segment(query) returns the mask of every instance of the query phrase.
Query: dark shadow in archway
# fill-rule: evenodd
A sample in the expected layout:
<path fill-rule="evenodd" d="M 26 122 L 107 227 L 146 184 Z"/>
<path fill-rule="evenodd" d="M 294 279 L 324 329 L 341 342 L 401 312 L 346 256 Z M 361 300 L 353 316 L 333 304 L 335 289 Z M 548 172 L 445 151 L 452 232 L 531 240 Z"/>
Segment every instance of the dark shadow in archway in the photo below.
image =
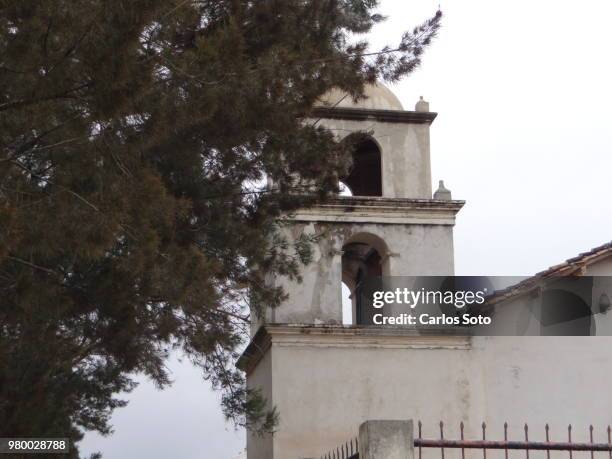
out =
<path fill-rule="evenodd" d="M 352 196 L 382 196 L 382 162 L 380 149 L 375 141 L 369 136 L 360 134 L 356 134 L 344 140 L 353 143 L 353 163 L 348 175 L 340 180 L 350 189 Z"/>
<path fill-rule="evenodd" d="M 563 278 L 556 282 L 553 288 L 545 289 L 542 294 L 541 319 L 541 334 L 545 336 L 587 336 L 596 334 L 595 324 L 592 318 L 593 313 L 591 302 L 593 283 L 592 277 Z"/>

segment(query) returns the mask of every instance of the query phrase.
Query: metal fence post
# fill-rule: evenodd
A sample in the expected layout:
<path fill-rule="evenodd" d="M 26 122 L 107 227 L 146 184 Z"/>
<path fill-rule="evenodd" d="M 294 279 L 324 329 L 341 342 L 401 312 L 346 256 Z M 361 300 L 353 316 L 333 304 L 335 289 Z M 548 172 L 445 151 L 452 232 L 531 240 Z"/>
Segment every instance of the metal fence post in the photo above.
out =
<path fill-rule="evenodd" d="M 414 459 L 414 441 L 413 420 L 408 420 L 403 421 L 395 420 L 371 420 L 361 424 L 359 430 L 359 459 Z"/>

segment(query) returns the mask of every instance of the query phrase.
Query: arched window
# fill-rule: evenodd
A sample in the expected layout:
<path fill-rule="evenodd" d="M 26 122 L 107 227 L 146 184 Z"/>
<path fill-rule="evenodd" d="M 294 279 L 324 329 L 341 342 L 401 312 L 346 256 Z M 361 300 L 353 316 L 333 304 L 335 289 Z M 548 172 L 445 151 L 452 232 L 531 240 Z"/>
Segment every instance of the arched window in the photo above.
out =
<path fill-rule="evenodd" d="M 350 189 L 351 196 L 382 196 L 382 165 L 381 152 L 376 142 L 369 136 L 361 134 L 355 134 L 348 137 L 345 141 L 351 142 L 353 148 L 352 161 L 352 165 L 347 176 L 341 178 L 341 183 Z"/>
<path fill-rule="evenodd" d="M 366 282 L 370 282 L 374 279 L 379 279 L 384 275 L 388 275 L 385 259 L 388 252 L 386 245 L 380 238 L 370 234 L 364 233 L 352 236 L 343 247 L 342 263 L 343 305 L 343 323 L 349 323 L 345 310 L 346 294 L 344 286 L 347 286 L 351 308 L 351 324 L 371 324 L 373 311 L 366 309 L 362 303 L 360 290 Z"/>
<path fill-rule="evenodd" d="M 562 277 L 552 281 L 548 284 L 542 293 L 540 318 L 541 324 L 541 336 L 588 336 L 596 333 L 592 304 L 593 278 L 589 276 L 576 276 L 575 278 L 569 277 Z"/>

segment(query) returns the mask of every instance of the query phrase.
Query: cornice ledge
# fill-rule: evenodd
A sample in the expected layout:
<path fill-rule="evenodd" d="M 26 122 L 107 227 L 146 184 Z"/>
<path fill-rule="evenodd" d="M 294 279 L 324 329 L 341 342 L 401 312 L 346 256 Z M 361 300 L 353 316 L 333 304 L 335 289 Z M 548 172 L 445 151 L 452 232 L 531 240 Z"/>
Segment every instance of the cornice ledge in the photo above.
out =
<path fill-rule="evenodd" d="M 467 335 L 465 329 L 432 329 L 420 330 L 401 327 L 356 326 L 338 325 L 287 324 L 268 324 L 260 328 L 238 361 L 237 366 L 248 373 L 254 368 L 269 349 L 274 346 L 285 347 L 354 348 L 411 349 L 434 349 L 467 350 L 471 349 L 471 336 Z"/>
<path fill-rule="evenodd" d="M 319 118 L 355 120 L 362 120 L 373 119 L 384 122 L 421 124 L 431 124 L 438 114 L 434 112 L 424 112 L 397 110 L 371 109 L 338 107 L 327 107 L 319 106 L 312 109 L 312 116 Z"/>
<path fill-rule="evenodd" d="M 359 196 L 339 196 L 329 199 L 324 203 L 315 205 L 314 207 L 341 207 L 345 208 L 350 207 L 369 207 L 384 208 L 403 209 L 407 208 L 414 209 L 419 209 L 454 210 L 458 212 L 465 204 L 465 200 L 447 200 L 414 198 L 396 198 L 372 196 L 361 197 Z"/>
<path fill-rule="evenodd" d="M 365 222 L 387 224 L 419 224 L 454 225 L 456 215 L 466 202 L 458 201 L 370 197 L 366 198 L 360 197 L 343 197 L 298 210 L 286 217 L 290 220 L 301 221 Z"/>

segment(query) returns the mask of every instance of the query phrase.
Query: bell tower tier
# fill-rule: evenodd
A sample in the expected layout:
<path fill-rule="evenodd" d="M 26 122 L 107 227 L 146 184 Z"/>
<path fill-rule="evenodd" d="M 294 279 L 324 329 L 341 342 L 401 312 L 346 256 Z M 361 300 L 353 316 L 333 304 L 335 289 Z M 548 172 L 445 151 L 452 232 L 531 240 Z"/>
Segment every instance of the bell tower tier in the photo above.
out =
<path fill-rule="evenodd" d="M 463 205 L 463 201 L 374 197 L 339 197 L 329 203 L 297 212 L 291 219 L 291 224 L 283 228 L 289 238 L 297 238 L 303 235 L 316 237 L 318 241 L 314 248 L 313 261 L 303 269 L 301 283 L 293 282 L 283 278 L 267 279 L 272 285 L 282 286 L 288 297 L 281 307 L 267 312 L 264 323 L 305 324 L 343 324 L 341 291 L 343 281 L 353 293 L 356 287 L 356 274 L 350 275 L 350 257 L 358 245 L 376 253 L 376 266 L 370 268 L 370 273 L 384 276 L 454 275 L 453 242 L 453 227 L 456 215 Z M 357 314 L 353 313 L 353 323 L 358 324 Z M 253 333 L 260 324 L 254 326 Z"/>
<path fill-rule="evenodd" d="M 393 93 L 383 85 L 377 84 L 366 88 L 366 99 L 355 102 L 346 95 L 333 91 L 324 96 L 321 105 L 315 108 L 313 115 L 318 119 L 320 125 L 328 128 L 341 139 L 346 139 L 358 133 L 365 135 L 372 144 L 378 157 L 379 169 L 374 167 L 373 161 L 365 165 L 360 159 L 360 144 L 354 155 L 353 173 L 364 164 L 366 171 L 359 173 L 360 179 L 368 184 L 379 180 L 378 173 L 382 184 L 382 192 L 370 193 L 366 191 L 365 195 L 398 198 L 430 199 L 432 195 L 430 155 L 430 126 L 438 114 L 429 111 L 429 104 L 421 98 L 417 103 L 414 111 L 405 111 Z M 353 195 L 364 195 L 351 189 Z"/>

